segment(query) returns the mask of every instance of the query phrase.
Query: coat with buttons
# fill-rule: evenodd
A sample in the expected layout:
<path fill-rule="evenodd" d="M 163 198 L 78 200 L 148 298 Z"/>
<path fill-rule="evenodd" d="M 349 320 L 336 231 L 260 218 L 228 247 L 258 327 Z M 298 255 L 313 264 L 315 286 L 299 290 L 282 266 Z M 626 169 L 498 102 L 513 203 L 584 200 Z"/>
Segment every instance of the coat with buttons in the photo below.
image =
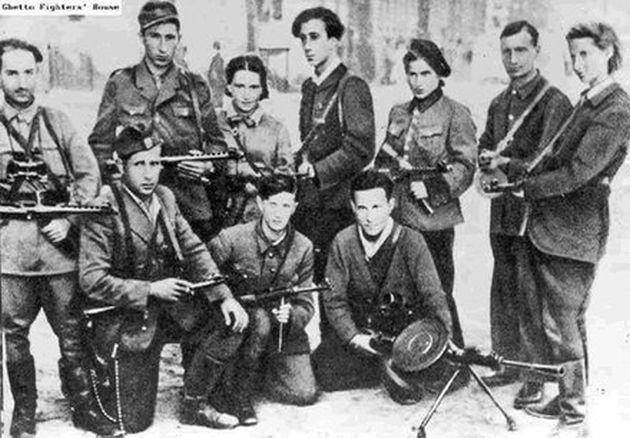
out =
<path fill-rule="evenodd" d="M 218 274 L 218 269 L 205 246 L 193 232 L 180 212 L 173 193 L 165 186 L 157 186 L 156 193 L 169 232 L 154 224 L 127 191 L 121 188 L 120 192 L 128 215 L 133 248 L 134 260 L 130 263 L 127 257 L 125 228 L 121 214 L 99 217 L 84 223 L 81 232 L 81 247 L 79 259 L 79 280 L 81 288 L 87 296 L 91 307 L 114 306 L 127 312 L 119 332 L 126 335 L 128 339 L 143 339 L 146 346 L 156 332 L 159 312 L 164 308 L 182 329 L 189 331 L 206 323 L 208 314 L 205 304 L 225 299 L 232 296 L 228 287 L 222 284 L 203 290 L 201 295 L 188 296 L 173 304 L 161 302 L 150 296 L 150 285 L 152 281 L 175 276 L 181 274 L 173 270 L 177 258 L 167 256 L 171 250 L 167 234 L 171 233 L 180 249 L 182 257 L 181 265 L 185 280 L 193 282 L 203 281 Z M 96 203 L 107 202 L 119 214 L 121 209 L 109 186 L 105 186 Z M 116 339 L 105 339 L 104 342 L 112 342 Z M 163 269 L 149 269 L 152 265 Z M 155 233 L 155 244 L 150 244 Z"/>
<path fill-rule="evenodd" d="M 604 254 L 610 225 L 608 200 L 610 193 L 610 183 L 624 161 L 630 139 L 630 98 L 618 84 L 612 84 L 579 107 L 567 129 L 556 144 L 552 156 L 533 172 L 533 176 L 524 182 L 525 200 L 531 204 L 531 213 L 527 225 L 527 235 L 535 246 L 544 253 L 595 264 Z"/>
<path fill-rule="evenodd" d="M 396 184 L 395 193 L 398 206 L 394 216 L 400 223 L 421 231 L 430 231 L 450 228 L 464 221 L 458 198 L 471 186 L 477 153 L 475 136 L 476 128 L 467 107 L 443 95 L 439 100 L 420 114 L 420 123 L 417 129 L 411 129 L 413 115 L 410 111 L 411 102 L 395 105 L 389 113 L 387 140 L 391 147 L 401 156 L 407 158 L 411 165 L 418 167 L 426 167 L 435 166 L 438 161 L 443 160 L 451 166 L 451 170 L 437 177 L 426 180 L 425 186 L 429 195 L 427 201 L 435 211 L 430 215 L 414 197 L 409 188 L 410 181 L 404 178 Z M 381 150 L 377 158 L 377 162 L 391 162 Z M 405 150 L 405 144 L 412 144 L 410 150 Z"/>
<path fill-rule="evenodd" d="M 41 158 L 46 164 L 50 172 L 58 177 L 60 181 L 67 181 L 70 185 L 70 201 L 80 205 L 86 204 L 97 195 L 100 180 L 97 162 L 87 143 L 80 139 L 67 115 L 57 110 L 46 107 L 41 107 L 48 115 L 51 127 L 60 142 L 59 149 L 42 119 L 42 115 L 30 123 L 40 123 L 38 139 L 34 145 L 41 151 Z M 0 262 L 2 274 L 26 276 L 35 276 L 67 273 L 77 271 L 77 255 L 62 251 L 41 234 L 42 224 L 32 220 L 16 220 L 12 219 L 0 226 Z M 0 180 L 6 180 L 6 166 L 12 158 L 12 147 L 22 150 L 15 140 L 9 140 L 7 131 L 2 127 L 0 131 Z M 73 178 L 68 178 L 61 153 L 67 159 Z M 73 227 L 78 226 L 80 218 L 76 216 L 67 217 Z M 10 184 L 1 184 L 9 188 Z"/>
<path fill-rule="evenodd" d="M 161 86 L 158 88 L 145 62 L 141 60 L 139 64 L 115 71 L 106 83 L 94 128 L 88 139 L 102 169 L 105 163 L 112 155 L 112 144 L 117 132 L 126 126 L 141 124 L 148 128 L 152 127 L 164 142 L 162 151 L 163 155 L 175 155 L 186 154 L 191 150 L 200 150 L 207 153 L 224 150 L 225 145 L 211 101 L 208 86 L 203 78 L 174 64 L 161 79 Z M 208 220 L 211 215 L 210 203 L 204 186 L 200 183 L 178 177 L 175 166 L 169 166 L 163 170 L 160 182 L 170 188 L 175 194 L 183 214 L 187 220 Z M 203 136 L 199 131 L 192 94 L 192 89 L 197 97 Z M 103 172 L 105 181 L 108 182 L 107 173 Z"/>
<path fill-rule="evenodd" d="M 272 245 L 263 237 L 260 220 L 255 220 L 245 224 L 241 224 L 222 230 L 209 244 L 212 256 L 224 273 L 230 273 L 242 279 L 233 289 L 236 296 L 258 292 L 262 293 L 269 288 L 290 286 L 301 287 L 311 286 L 313 275 L 313 246 L 309 239 L 297 231 L 290 230 L 284 241 L 277 245 Z M 305 293 L 290 298 L 291 311 L 286 340 L 282 352 L 287 355 L 306 353 L 310 351 L 309 343 L 305 328 L 314 314 L 314 302 L 312 294 Z M 291 234 L 294 240 L 289 244 Z"/>
<path fill-rule="evenodd" d="M 501 155 L 518 160 L 525 160 L 530 159 L 548 143 L 570 113 L 572 108 L 570 101 L 560 90 L 555 87 L 551 86 L 545 95 L 524 120 L 519 129 L 515 132 L 513 140 Z M 506 135 L 510 128 L 548 82 L 544 77 L 539 74 L 532 81 L 517 89 L 511 86 L 504 90 L 492 100 L 488 110 L 485 130 L 479 139 L 479 150 L 496 150 L 498 144 Z M 522 199 L 510 194 L 506 194 L 491 200 L 490 232 L 495 234 L 510 235 L 518 235 L 525 212 L 525 206 Z M 509 169 L 505 169 L 509 174 Z"/>

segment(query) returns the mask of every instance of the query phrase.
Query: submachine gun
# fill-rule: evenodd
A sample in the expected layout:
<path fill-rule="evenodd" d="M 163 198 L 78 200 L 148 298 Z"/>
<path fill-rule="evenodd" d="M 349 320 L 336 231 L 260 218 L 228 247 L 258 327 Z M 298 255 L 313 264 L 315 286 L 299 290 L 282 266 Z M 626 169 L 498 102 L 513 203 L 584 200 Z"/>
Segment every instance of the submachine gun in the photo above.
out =
<path fill-rule="evenodd" d="M 36 220 L 39 224 L 40 228 L 46 226 L 52 219 L 61 218 L 73 215 L 92 216 L 111 215 L 116 213 L 110 205 L 94 206 L 82 206 L 69 203 L 70 197 L 68 190 L 59 186 L 54 188 L 50 187 L 50 176 L 45 162 L 37 158 L 29 157 L 21 153 L 16 153 L 8 163 L 6 169 L 6 180 L 0 182 L 0 219 L 7 220 L 13 219 L 24 220 Z M 67 236 L 63 241 L 55 243 L 58 248 L 68 255 L 76 254 L 76 239 L 78 230 L 72 226 Z M 20 192 L 21 188 L 27 184 L 31 186 L 32 191 Z"/>
<path fill-rule="evenodd" d="M 504 367 L 520 369 L 544 375 L 546 379 L 557 379 L 563 375 L 565 371 L 563 367 L 543 364 L 539 364 L 509 360 L 494 353 L 481 353 L 477 348 L 459 348 L 448 339 L 448 332 L 444 324 L 434 318 L 424 318 L 416 321 L 409 325 L 394 339 L 392 347 L 392 363 L 396 369 L 405 372 L 415 372 L 423 370 L 429 367 L 439 360 L 443 359 L 454 366 L 454 371 L 444 386 L 417 428 L 417 438 L 426 438 L 426 427 L 448 391 L 460 372 L 469 372 L 503 415 L 506 420 L 508 430 L 513 431 L 517 429 L 516 421 L 502 408 L 486 384 L 472 367 L 474 365 L 497 369 Z"/>

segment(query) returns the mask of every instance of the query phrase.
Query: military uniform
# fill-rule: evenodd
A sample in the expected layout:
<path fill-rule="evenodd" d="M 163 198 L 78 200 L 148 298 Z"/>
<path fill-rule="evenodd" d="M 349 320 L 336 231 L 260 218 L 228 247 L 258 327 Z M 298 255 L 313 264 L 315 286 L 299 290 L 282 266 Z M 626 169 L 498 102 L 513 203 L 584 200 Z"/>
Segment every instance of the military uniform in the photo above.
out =
<path fill-rule="evenodd" d="M 88 139 L 102 169 L 105 163 L 112 155 L 112 142 L 121 128 L 132 125 L 150 127 L 164 142 L 162 155 L 188 154 L 192 149 L 207 153 L 221 151 L 225 146 L 212 104 L 207 84 L 202 77 L 174 64 L 160 77 L 153 77 L 144 60 L 136 65 L 115 71 L 107 81 L 99 109 L 96 123 Z M 175 166 L 167 166 L 162 173 L 161 183 L 170 188 L 175 194 L 182 212 L 193 228 L 204 240 L 214 232 L 209 224 L 212 214 L 208 192 L 203 184 L 179 177 Z"/>
<path fill-rule="evenodd" d="M 303 294 L 290 299 L 291 308 L 290 320 L 283 329 L 285 334 L 282 351 L 276 353 L 278 338 L 278 324 L 274 323 L 268 309 L 258 306 L 249 309 L 250 317 L 249 337 L 241 351 L 241 358 L 236 364 L 236 385 L 253 385 L 252 381 L 246 382 L 248 377 L 253 377 L 259 366 L 259 361 L 264 358 L 261 371 L 265 374 L 266 393 L 282 402 L 302 405 L 313 403 L 318 393 L 310 361 L 310 347 L 305 328 L 314 314 L 314 302 L 311 294 Z M 239 292 L 247 293 L 268 288 L 290 286 L 303 287 L 312 285 L 313 265 L 313 253 L 312 244 L 306 237 L 289 227 L 287 235 L 281 242 L 272 243 L 264 236 L 260 219 L 236 226 L 224 230 L 210 242 L 209 246 L 214 259 L 225 272 L 235 272 L 247 280 L 239 286 Z"/>
<path fill-rule="evenodd" d="M 90 334 L 96 359 L 95 363 L 99 376 L 99 395 L 110 415 L 116 412 L 117 402 L 122 408 L 122 418 L 112 415 L 129 432 L 139 432 L 152 424 L 157 393 L 160 353 L 165 342 L 186 339 L 190 345 L 198 346 L 183 379 L 186 395 L 207 395 L 222 373 L 224 364 L 234 354 L 243 337 L 226 327 L 222 316 L 215 303 L 232 296 L 225 284 L 205 289 L 197 295 L 184 298 L 175 303 L 166 303 L 149 296 L 150 282 L 171 277 L 184 277 L 191 281 L 201 281 L 219 273 L 205 246 L 192 231 L 180 212 L 172 192 L 163 186 L 158 186 L 148 208 L 123 185 L 116 188 L 105 187 L 100 199 L 111 204 L 118 213 L 115 217 L 100 218 L 85 224 L 81 232 L 80 283 L 89 300 L 90 307 L 115 306 L 113 310 L 92 317 L 93 330 Z M 113 359 L 117 360 L 118 376 L 114 375 Z M 121 392 L 116 394 L 116 378 Z"/>
<path fill-rule="evenodd" d="M 80 314 L 78 305 L 77 254 L 62 250 L 60 246 L 50 242 L 41 231 L 42 224 L 32 220 L 4 220 L 0 229 L 0 250 L 2 305 L 2 324 L 5 336 L 7 369 L 15 404 L 14 415 L 21 409 L 34 417 L 36 402 L 35 369 L 28 336 L 30 327 L 42 307 L 58 339 L 61 356 L 59 363 L 62 388 L 71 398 L 73 408 L 83 402 L 89 393 L 89 383 L 82 367 L 85 356 L 81 342 Z M 48 170 L 49 188 L 64 191 L 69 187 L 70 201 L 83 205 L 97 195 L 99 176 L 97 163 L 88 145 L 80 140 L 67 116 L 59 111 L 33 103 L 29 108 L 19 112 L 5 103 L 0 114 L 6 125 L 0 125 L 0 179 L 5 181 L 7 177 L 7 164 L 16 154 L 29 149 L 35 159 L 42 159 Z M 32 183 L 23 184 L 17 196 L 18 200 L 27 198 L 32 199 L 35 188 Z M 66 217 L 73 228 L 78 226 L 78 217 Z M 70 237 L 65 241 L 71 246 L 77 247 L 79 241 Z M 22 143 L 18 136 L 23 140 L 31 138 L 31 143 Z M 13 127 L 19 136 L 9 133 Z M 62 187 L 52 187 L 53 180 Z M 76 398 L 83 392 L 83 401 Z M 29 137 L 29 132 L 37 133 Z"/>
<path fill-rule="evenodd" d="M 476 150 L 475 127 L 468 108 L 442 94 L 442 90 L 438 89 L 417 106 L 416 99 L 393 107 L 390 112 L 388 126 L 389 145 L 413 166 L 422 167 L 434 166 L 440 160 L 447 162 L 451 167 L 450 171 L 439 177 L 429 179 L 424 182 L 429 196 L 427 201 L 434 211 L 429 215 L 411 193 L 409 180 L 402 180 L 396 185 L 395 194 L 398 206 L 393 215 L 399 222 L 421 232 L 432 254 L 443 288 L 446 293 L 453 323 L 454 342 L 463 348 L 463 335 L 453 294 L 454 278 L 453 246 L 454 240 L 454 226 L 464 221 L 458 198 L 470 187 L 475 167 Z M 389 167 L 396 162 L 381 150 L 376 160 L 377 166 Z"/>
<path fill-rule="evenodd" d="M 519 230 L 525 209 L 523 200 L 511 194 L 505 194 L 491 201 L 490 241 L 494 259 L 490 298 L 491 330 L 492 347 L 495 352 L 507 358 L 518 358 L 521 354 L 521 336 L 519 328 L 519 317 L 520 311 L 518 294 L 519 286 L 517 271 L 516 248 L 523 242 L 523 236 L 519 236 Z M 520 161 L 530 159 L 551 139 L 571 110 L 571 105 L 567 97 L 555 87 L 550 87 L 544 96 L 525 119 L 519 129 L 515 132 L 513 140 L 501 155 Z M 488 110 L 485 130 L 479 141 L 479 150 L 494 150 L 523 112 L 549 82 L 539 73 L 530 82 L 518 87 L 511 85 L 492 100 Z M 510 172 L 509 165 L 502 170 Z"/>

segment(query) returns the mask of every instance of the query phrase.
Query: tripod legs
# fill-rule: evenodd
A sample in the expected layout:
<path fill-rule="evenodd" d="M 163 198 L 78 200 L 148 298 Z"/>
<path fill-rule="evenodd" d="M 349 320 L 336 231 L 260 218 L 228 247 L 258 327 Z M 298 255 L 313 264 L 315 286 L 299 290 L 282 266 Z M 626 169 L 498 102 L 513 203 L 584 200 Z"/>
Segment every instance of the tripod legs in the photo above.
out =
<path fill-rule="evenodd" d="M 514 420 L 503 408 L 496 399 L 490 389 L 487 385 L 480 377 L 475 370 L 474 370 L 468 365 L 466 365 L 469 371 L 477 382 L 499 410 L 505 418 L 507 425 L 509 431 L 515 431 L 517 428 L 516 422 Z"/>
<path fill-rule="evenodd" d="M 464 367 L 474 378 L 484 391 L 490 398 L 494 404 L 500 411 L 506 419 L 508 430 L 513 431 L 517 429 L 516 423 L 502 407 L 497 401 L 489 388 L 476 372 L 468 364 L 462 365 L 455 370 L 443 388 L 418 427 L 417 438 L 426 438 L 426 427 L 442 401 L 448 390 Z"/>

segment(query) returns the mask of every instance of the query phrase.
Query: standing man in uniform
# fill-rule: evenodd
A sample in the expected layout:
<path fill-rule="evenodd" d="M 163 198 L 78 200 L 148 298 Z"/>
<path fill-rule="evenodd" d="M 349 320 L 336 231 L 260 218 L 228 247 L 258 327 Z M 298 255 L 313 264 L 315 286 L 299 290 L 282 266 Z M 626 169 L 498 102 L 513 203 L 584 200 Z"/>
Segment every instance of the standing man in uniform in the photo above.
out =
<path fill-rule="evenodd" d="M 225 146 L 222 133 L 218 127 L 208 87 L 202 77 L 185 70 L 173 61 L 176 49 L 180 41 L 180 24 L 176 7 L 171 2 L 151 0 L 143 6 L 138 17 L 141 39 L 144 46 L 144 57 L 138 64 L 114 71 L 106 84 L 95 125 L 89 137 L 89 141 L 102 169 L 107 160 L 112 157 L 112 142 L 121 128 L 133 124 L 151 127 L 164 142 L 163 155 L 182 155 L 191 151 L 214 152 Z M 160 181 L 174 192 L 184 216 L 202 240 L 207 241 L 216 231 L 211 220 L 211 205 L 206 188 L 199 179 L 214 170 L 211 162 L 183 162 L 176 166 L 165 168 Z M 104 171 L 104 182 L 110 181 Z"/>
<path fill-rule="evenodd" d="M 79 245 L 71 229 L 78 226 L 78 218 L 69 216 L 53 219 L 45 225 L 34 220 L 11 219 L 3 220 L 0 230 L 1 296 L 2 322 L 6 343 L 6 362 L 8 378 L 14 402 L 10 433 L 12 437 L 34 437 L 37 393 L 35 364 L 30 351 L 29 330 L 42 307 L 58 341 L 61 354 L 59 369 L 63 392 L 69 399 L 75 425 L 83 428 L 96 418 L 96 411 L 90 410 L 90 389 L 88 377 L 83 368 L 85 356 L 81 343 L 77 275 L 77 252 L 67 252 L 67 247 Z M 38 104 L 35 94 L 38 69 L 43 57 L 38 47 L 22 40 L 7 39 L 0 42 L 0 82 L 4 95 L 0 111 L 0 179 L 3 183 L 2 202 L 21 203 L 33 203 L 38 189 L 44 189 L 46 193 L 64 196 L 69 192 L 69 202 L 83 205 L 97 195 L 99 175 L 96 159 L 87 144 L 81 142 L 65 113 Z M 40 162 L 45 165 L 47 182 L 25 181 L 13 195 L 8 167 L 12 160 Z"/>
<path fill-rule="evenodd" d="M 300 109 L 300 135 L 303 142 L 298 158 L 298 174 L 307 174 L 311 179 L 304 184 L 298 197 L 298 207 L 294 218 L 295 228 L 311 239 L 315 248 L 314 278 L 316 282 L 322 281 L 325 268 L 327 251 L 335 234 L 353 222 L 353 215 L 350 205 L 350 181 L 372 160 L 375 149 L 375 128 L 372 98 L 368 85 L 361 79 L 350 74 L 347 67 L 341 63 L 338 54 L 339 45 L 345 29 L 338 16 L 331 10 L 321 7 L 317 7 L 301 11 L 292 24 L 292 35 L 300 39 L 307 60 L 314 69 L 314 75 L 303 83 Z"/>
<path fill-rule="evenodd" d="M 491 102 L 488 112 L 486 128 L 479 141 L 481 170 L 489 171 L 497 167 L 510 176 L 518 174 L 524 163 L 531 159 L 549 142 L 571 110 L 571 105 L 567 97 L 555 87 L 551 86 L 535 66 L 540 49 L 537 29 L 525 20 L 508 24 L 503 30 L 500 37 L 502 60 L 511 84 Z M 519 324 L 517 262 L 514 254 L 517 247 L 524 238 L 520 226 L 525 208 L 523 199 L 511 194 L 505 194 L 491 201 L 490 239 L 494 260 L 491 294 L 491 334 L 493 351 L 507 358 L 518 358 L 521 354 L 522 345 Z M 517 409 L 541 401 L 543 385 L 532 381 L 522 387 L 513 403 Z M 512 383 L 518 379 L 518 373 L 504 370 L 483 378 L 491 387 Z M 521 117 L 522 123 L 505 149 L 498 151 L 497 147 Z M 538 99 L 533 108 L 532 103 Z"/>

